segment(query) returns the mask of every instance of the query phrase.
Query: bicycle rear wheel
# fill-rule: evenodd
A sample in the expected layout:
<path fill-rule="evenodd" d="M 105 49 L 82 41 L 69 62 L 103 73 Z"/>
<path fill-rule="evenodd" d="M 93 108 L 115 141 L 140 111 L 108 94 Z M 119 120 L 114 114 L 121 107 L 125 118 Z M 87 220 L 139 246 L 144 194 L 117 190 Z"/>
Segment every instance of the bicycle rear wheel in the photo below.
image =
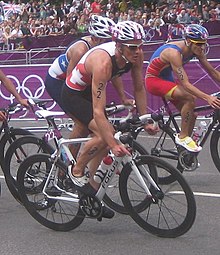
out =
<path fill-rule="evenodd" d="M 128 214 L 128 213 L 124 206 L 120 196 L 119 189 L 119 183 L 120 173 L 117 173 L 114 177 L 108 188 L 104 197 L 103 200 L 108 206 L 117 212 L 123 214 Z M 132 148 L 132 154 L 134 158 L 136 158 L 141 155 L 146 155 L 150 154 L 136 141 L 134 139 L 131 146 Z M 150 169 L 152 176 L 156 177 L 156 172 L 151 169 Z"/>
<path fill-rule="evenodd" d="M 53 175 L 48 184 L 46 191 L 52 198 L 48 198 L 43 192 L 43 188 L 52 165 L 50 155 L 44 154 L 38 154 L 36 155 L 32 155 L 24 160 L 19 167 L 17 178 L 18 186 L 18 190 L 21 199 L 25 207 L 32 217 L 41 224 L 48 228 L 58 231 L 69 231 L 74 229 L 82 223 L 85 217 L 78 204 L 80 203 L 66 200 L 60 200 L 59 198 L 64 196 L 68 197 L 64 191 L 67 179 L 66 170 L 66 165 L 59 161 L 55 162 L 55 170 L 57 170 L 59 174 L 59 190 L 54 182 L 55 176 Z M 76 199 L 78 199 L 78 195 L 75 193 Z"/>
<path fill-rule="evenodd" d="M 4 173 L 4 163 L 5 155 L 10 144 L 20 137 L 24 136 L 25 135 L 34 135 L 29 131 L 24 129 L 16 128 L 10 128 L 10 133 L 6 133 L 1 137 L 0 144 L 0 164 L 3 171 Z"/>
<path fill-rule="evenodd" d="M 220 125 L 218 125 L 213 132 L 211 137 L 210 144 L 210 148 L 211 156 L 215 165 L 219 172 L 220 172 Z"/>
<path fill-rule="evenodd" d="M 128 210 L 130 215 L 133 219 L 140 227 L 154 235 L 162 237 L 171 238 L 177 237 L 187 232 L 193 225 L 196 215 L 196 205 L 193 193 L 182 175 L 174 168 L 171 165 L 156 157 L 150 156 L 143 156 L 136 164 L 141 173 L 141 168 L 148 169 L 152 165 L 156 167 L 159 176 L 165 172 L 172 176 L 174 181 L 170 184 L 158 184 L 161 190 L 160 192 L 156 191 L 148 181 L 144 174 L 142 176 L 145 182 L 148 186 L 152 194 L 155 201 L 153 201 L 151 197 L 147 197 L 145 191 L 129 165 L 127 165 L 123 168 L 119 183 L 121 197 L 126 209 Z M 137 204 L 142 204 L 142 206 L 138 211 L 135 208 Z M 143 204 L 144 200 L 146 204 Z"/>
<path fill-rule="evenodd" d="M 5 161 L 4 168 L 5 180 L 8 187 L 11 193 L 16 200 L 21 203 L 20 197 L 17 188 L 17 172 L 20 165 L 24 160 L 26 158 L 31 155 L 39 153 L 46 153 L 50 154 L 54 152 L 54 148 L 48 144 L 43 140 L 42 139 L 35 136 L 26 135 L 28 136 L 21 137 L 14 141 L 9 147 L 5 155 Z"/>

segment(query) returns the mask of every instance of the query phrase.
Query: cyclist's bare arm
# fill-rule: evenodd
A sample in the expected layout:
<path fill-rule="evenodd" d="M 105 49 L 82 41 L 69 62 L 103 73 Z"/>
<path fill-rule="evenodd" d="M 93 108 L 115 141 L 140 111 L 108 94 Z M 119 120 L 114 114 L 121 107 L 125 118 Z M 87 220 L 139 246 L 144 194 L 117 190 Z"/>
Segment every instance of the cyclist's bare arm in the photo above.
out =
<path fill-rule="evenodd" d="M 69 62 L 67 70 L 67 75 L 66 73 L 67 77 L 72 71 L 81 58 L 88 50 L 87 45 L 86 47 L 85 43 L 78 41 L 80 42 L 76 45 L 70 48 L 67 53 L 67 57 Z"/>
<path fill-rule="evenodd" d="M 171 49 L 167 49 L 162 53 L 163 61 L 164 61 L 170 64 L 173 71 L 178 79 L 179 83 L 179 85 L 183 86 L 184 89 L 191 94 L 192 94 L 197 97 L 205 100 L 208 101 L 208 95 L 204 93 L 197 88 L 192 85 L 189 81 L 188 77 L 184 69 L 182 61 L 182 56 L 177 50 Z"/>
<path fill-rule="evenodd" d="M 180 83 L 180 85 L 182 85 L 186 91 L 195 96 L 204 100 L 208 102 L 208 104 L 212 106 L 214 108 L 220 108 L 220 100 L 217 99 L 217 97 L 214 97 L 207 94 L 203 92 L 196 87 L 192 85 L 189 81 L 188 77 L 183 67 L 182 63 L 182 59 L 180 53 L 176 51 L 173 51 L 172 56 L 171 55 L 169 56 L 170 62 L 172 69 L 176 75 Z"/>
<path fill-rule="evenodd" d="M 18 102 L 27 107 L 28 107 L 28 103 L 26 99 L 22 99 L 22 98 L 17 91 L 10 79 L 0 70 L 0 80 L 4 86 L 9 92 L 15 96 L 16 100 L 18 100 Z"/>
<path fill-rule="evenodd" d="M 92 87 L 93 109 L 94 119 L 99 129 L 99 132 L 101 136 L 111 149 L 113 153 L 117 156 L 121 156 L 129 153 L 123 145 L 118 144 L 114 137 L 114 129 L 105 116 L 106 94 L 106 86 L 108 81 L 111 77 L 112 67 L 111 60 L 109 56 L 106 52 L 100 51 L 94 51 L 88 58 L 89 67 L 87 64 L 87 70 L 91 73 L 92 77 Z"/>
<path fill-rule="evenodd" d="M 2 121 L 6 119 L 5 113 L 1 111 L 0 112 L 0 121 Z"/>

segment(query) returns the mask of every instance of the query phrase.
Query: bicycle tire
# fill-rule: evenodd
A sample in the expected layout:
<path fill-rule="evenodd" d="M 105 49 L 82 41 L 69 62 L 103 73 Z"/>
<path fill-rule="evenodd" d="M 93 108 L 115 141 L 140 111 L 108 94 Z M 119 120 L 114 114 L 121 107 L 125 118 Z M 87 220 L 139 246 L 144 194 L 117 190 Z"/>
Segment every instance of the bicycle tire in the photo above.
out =
<path fill-rule="evenodd" d="M 214 164 L 220 173 L 220 150 L 219 152 L 220 148 L 220 125 L 218 125 L 213 132 L 211 136 L 210 143 L 210 148 L 211 156 L 213 160 Z"/>
<path fill-rule="evenodd" d="M 112 209 L 119 213 L 124 214 L 128 214 L 128 213 L 124 206 L 119 193 L 119 182 L 120 174 L 116 174 L 114 177 L 114 178 L 106 191 L 106 193 L 103 199 L 104 203 Z M 139 155 L 147 155 L 149 154 L 137 141 L 133 140 L 132 143 L 132 151 L 134 156 L 137 157 Z M 155 171 L 151 173 L 154 177 L 156 175 Z"/>
<path fill-rule="evenodd" d="M 33 154 L 42 153 L 42 152 L 50 154 L 54 152 L 54 148 L 48 144 L 42 139 L 35 136 L 26 135 L 28 136 L 21 137 L 15 140 L 9 147 L 5 155 L 4 170 L 5 180 L 9 190 L 14 198 L 20 203 L 21 203 L 20 197 L 17 188 L 17 183 L 16 179 L 17 173 L 19 166 L 25 158 Z"/>
<path fill-rule="evenodd" d="M 156 166 L 158 172 L 165 171 L 169 173 L 175 181 L 170 184 L 158 184 L 162 192 L 158 193 L 149 183 L 145 177 L 145 181 L 148 185 L 155 199 L 154 203 L 151 197 L 144 201 L 147 203 L 138 212 L 135 208 L 135 205 L 146 198 L 146 194 L 143 190 L 132 170 L 129 164 L 123 168 L 120 180 L 119 187 L 122 200 L 131 217 L 141 228 L 154 235 L 166 238 L 174 238 L 185 234 L 192 226 L 195 220 L 196 214 L 196 202 L 192 191 L 181 173 L 172 166 L 163 160 L 153 156 L 142 156 L 140 160 L 136 162 L 137 167 L 144 166 L 146 169 L 152 165 Z M 128 188 L 132 186 L 132 189 Z"/>
<path fill-rule="evenodd" d="M 24 129 L 18 128 L 10 128 L 10 135 L 9 133 L 5 133 L 1 138 L 0 143 L 0 165 L 2 169 L 3 173 L 4 171 L 4 161 L 6 152 L 8 148 L 5 148 L 8 146 L 19 137 L 26 135 L 34 135 L 29 131 Z"/>
<path fill-rule="evenodd" d="M 43 194 L 42 190 L 49 172 L 52 164 L 50 155 L 46 154 L 35 154 L 37 155 L 32 155 L 25 159 L 21 164 L 18 170 L 17 180 L 18 184 L 18 190 L 21 199 L 25 207 L 31 216 L 42 225 L 53 230 L 58 231 L 69 231 L 74 229 L 78 227 L 83 221 L 85 217 L 79 206 L 78 202 L 67 201 L 63 201 L 56 199 L 49 199 Z M 58 167 L 59 174 L 60 173 L 66 172 L 66 165 L 62 162 L 58 160 L 55 164 L 55 167 Z M 53 189 L 53 179 L 49 180 L 51 192 L 56 192 L 55 194 L 58 198 L 62 192 Z"/>

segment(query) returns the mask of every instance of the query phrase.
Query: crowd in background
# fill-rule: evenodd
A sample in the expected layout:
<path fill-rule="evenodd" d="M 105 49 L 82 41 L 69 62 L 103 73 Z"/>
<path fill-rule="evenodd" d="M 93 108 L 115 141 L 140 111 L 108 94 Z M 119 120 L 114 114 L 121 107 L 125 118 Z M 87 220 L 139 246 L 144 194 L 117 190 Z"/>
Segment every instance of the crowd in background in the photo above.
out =
<path fill-rule="evenodd" d="M 21 38 L 32 36 L 36 37 L 52 35 L 75 34 L 83 33 L 87 31 L 90 14 L 96 14 L 109 17 L 116 22 L 127 20 L 131 20 L 139 23 L 146 27 L 154 29 L 161 35 L 160 27 L 166 24 L 184 24 L 196 23 L 200 24 L 209 21 L 220 20 L 220 5 L 219 1 L 199 1 L 204 3 L 198 7 L 197 1 L 189 0 L 184 0 L 180 1 L 174 0 L 141 1 L 142 6 L 134 8 L 132 1 L 124 0 L 73 0 L 70 2 L 65 0 L 59 4 L 55 5 L 54 1 L 46 0 L 36 1 L 32 0 L 28 3 L 24 3 L 20 0 L 16 1 L 7 1 L 7 4 L 15 5 L 21 9 L 17 12 L 13 11 L 6 17 L 4 14 L 4 4 L 3 0 L 0 4 L 0 48 L 5 50 L 15 48 L 22 48 Z M 11 43 L 13 40 L 13 46 Z"/>

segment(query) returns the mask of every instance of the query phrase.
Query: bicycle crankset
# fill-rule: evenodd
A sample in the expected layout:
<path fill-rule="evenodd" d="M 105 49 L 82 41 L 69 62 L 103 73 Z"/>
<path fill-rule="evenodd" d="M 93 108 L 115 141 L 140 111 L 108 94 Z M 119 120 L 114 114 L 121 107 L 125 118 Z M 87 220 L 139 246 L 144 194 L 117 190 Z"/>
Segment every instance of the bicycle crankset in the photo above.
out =
<path fill-rule="evenodd" d="M 84 214 L 92 218 L 97 218 L 101 217 L 102 213 L 102 205 L 101 203 L 96 196 L 86 195 L 84 195 L 80 198 L 79 203 L 80 207 Z"/>
<path fill-rule="evenodd" d="M 183 150 L 179 152 L 179 163 L 184 170 L 187 171 L 193 171 L 197 169 L 198 168 L 198 164 L 197 153 L 193 153 L 186 150 Z"/>

